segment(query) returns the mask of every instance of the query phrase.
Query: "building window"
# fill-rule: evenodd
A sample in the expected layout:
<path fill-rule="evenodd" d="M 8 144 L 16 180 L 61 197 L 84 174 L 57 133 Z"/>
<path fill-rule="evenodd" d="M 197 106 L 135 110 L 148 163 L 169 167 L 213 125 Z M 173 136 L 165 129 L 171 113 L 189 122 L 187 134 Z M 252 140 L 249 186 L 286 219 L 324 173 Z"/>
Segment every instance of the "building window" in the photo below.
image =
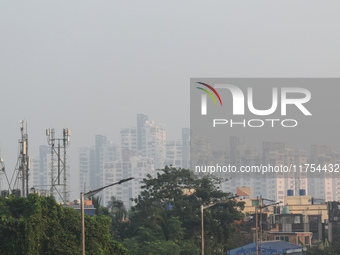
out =
<path fill-rule="evenodd" d="M 276 236 L 275 239 L 277 240 L 289 242 L 289 236 Z"/>
<path fill-rule="evenodd" d="M 309 245 L 310 243 L 310 241 L 309 236 L 305 236 L 305 245 Z"/>
<path fill-rule="evenodd" d="M 258 206 L 259 204 L 259 200 L 252 200 L 252 206 Z"/>

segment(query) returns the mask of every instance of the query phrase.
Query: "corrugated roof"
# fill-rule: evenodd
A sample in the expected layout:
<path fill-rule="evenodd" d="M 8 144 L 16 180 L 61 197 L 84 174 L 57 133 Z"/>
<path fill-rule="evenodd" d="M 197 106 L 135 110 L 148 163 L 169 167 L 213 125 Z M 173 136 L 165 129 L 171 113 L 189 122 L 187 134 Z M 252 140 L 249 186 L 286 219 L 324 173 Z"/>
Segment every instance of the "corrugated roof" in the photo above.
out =
<path fill-rule="evenodd" d="M 262 248 L 265 249 L 271 250 L 275 250 L 278 252 L 285 252 L 294 250 L 294 252 L 293 254 L 307 250 L 305 248 L 305 247 L 298 245 L 293 244 L 288 242 L 283 241 L 279 241 L 273 240 L 275 241 L 263 241 L 262 244 Z M 228 251 L 228 254 L 238 254 L 235 252 L 237 252 L 248 249 L 252 249 L 252 250 L 256 248 L 256 243 L 254 242 L 244 246 L 236 248 L 230 251 Z"/>
<path fill-rule="evenodd" d="M 286 250 L 296 249 L 303 248 L 302 246 L 298 245 L 283 241 L 263 241 L 262 244 L 262 246 L 267 248 L 274 247 L 277 249 Z"/>

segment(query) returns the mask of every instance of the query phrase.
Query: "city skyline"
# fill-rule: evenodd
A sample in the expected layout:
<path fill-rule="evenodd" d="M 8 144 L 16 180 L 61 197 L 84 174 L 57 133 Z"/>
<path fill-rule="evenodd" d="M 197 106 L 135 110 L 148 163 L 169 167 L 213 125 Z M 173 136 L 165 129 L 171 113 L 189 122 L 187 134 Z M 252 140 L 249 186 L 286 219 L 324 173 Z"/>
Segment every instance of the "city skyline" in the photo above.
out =
<path fill-rule="evenodd" d="M 120 141 L 111 141 L 104 135 L 95 135 L 94 142 L 89 146 L 77 148 L 77 156 L 73 161 L 68 158 L 68 162 L 73 162 L 69 165 L 77 165 L 73 169 L 68 165 L 68 182 L 69 200 L 77 199 L 77 193 L 84 190 L 92 190 L 119 180 L 133 176 L 135 167 L 127 168 L 125 174 L 112 179 L 110 173 L 104 169 L 115 169 L 114 163 L 122 164 L 126 162 L 135 162 L 142 160 L 152 160 L 150 171 L 145 167 L 146 171 L 142 173 L 142 178 L 137 178 L 134 185 L 140 186 L 139 181 L 146 177 L 146 173 L 154 174 L 156 170 L 171 164 L 175 167 L 182 167 L 189 166 L 188 160 L 189 148 L 183 149 L 190 140 L 190 128 L 182 128 L 182 136 L 175 139 L 166 139 L 167 133 L 163 124 L 154 121 L 146 115 L 138 114 L 136 124 L 126 128 L 120 128 Z M 281 142 L 263 142 L 262 148 L 253 144 L 248 144 L 237 136 L 230 140 L 227 154 L 224 160 L 234 165 L 246 164 L 251 165 L 259 165 L 262 161 L 276 165 L 295 164 L 303 164 L 311 161 L 318 162 L 324 162 L 330 158 L 330 162 L 338 162 L 340 154 L 327 145 L 310 145 L 308 150 L 304 150 L 293 148 Z M 288 189 L 293 189 L 296 193 L 300 188 L 305 189 L 307 193 L 315 196 L 320 192 L 307 188 L 311 185 L 315 186 L 320 185 L 325 187 L 318 198 L 324 199 L 328 201 L 339 198 L 338 189 L 338 180 L 334 179 L 331 186 L 322 183 L 318 178 L 305 179 L 304 184 L 300 181 L 298 188 L 295 179 L 293 185 L 288 183 L 289 176 L 276 179 L 278 190 L 266 190 L 265 186 L 272 182 L 272 177 L 258 185 L 258 180 L 250 180 L 246 177 L 228 181 L 221 186 L 224 191 L 235 193 L 237 187 L 244 186 L 249 186 L 253 188 L 253 196 L 266 195 L 274 199 L 282 199 Z M 31 187 L 39 188 L 39 185 L 50 185 L 50 147 L 46 145 L 39 145 L 39 155 L 31 155 L 31 168 L 29 182 Z M 158 157 L 154 152 L 158 143 L 152 140 L 145 140 L 145 137 L 159 137 L 151 134 L 144 133 L 151 129 L 159 130 L 163 148 L 156 149 L 164 152 L 158 160 L 154 160 Z M 106 199 L 102 200 L 105 204 L 114 193 L 113 192 L 117 188 L 106 191 L 111 195 L 99 194 Z M 83 175 L 81 161 L 82 156 L 87 164 L 87 177 Z M 330 195 L 326 196 L 326 187 L 330 187 L 331 191 Z M 135 197 L 140 192 L 138 188 L 130 198 Z M 149 141 L 150 150 L 146 148 L 145 141 Z M 129 198 L 123 198 L 128 205 Z M 285 184 L 278 184 L 283 180 Z M 39 173 L 33 171 L 34 167 Z M 76 190 L 77 183 L 80 187 Z M 50 189 L 45 187 L 39 189 Z M 301 180 L 305 178 L 303 175 Z"/>
<path fill-rule="evenodd" d="M 338 3 L 327 5 L 320 3 L 300 2 L 274 5 L 266 3 L 264 9 L 262 4 L 245 5 L 239 2 L 218 1 L 213 5 L 207 2 L 166 3 L 153 5 L 136 1 L 132 4 L 125 2 L 107 2 L 100 7 L 91 1 L 83 1 L 82 5 L 33 1 L 21 4 L 6 0 L 0 7 L 0 36 L 2 44 L 0 51 L 1 82 L 2 86 L 0 104 L 2 111 L 0 139 L 1 156 L 5 162 L 8 172 L 13 172 L 17 157 L 17 142 L 20 136 L 19 121 L 24 119 L 28 126 L 31 155 L 37 155 L 39 145 L 46 145 L 45 129 L 54 127 L 59 137 L 63 128 L 69 128 L 72 132 L 69 151 L 73 162 L 76 157 L 78 148 L 91 145 L 96 134 L 105 134 L 112 140 L 118 141 L 120 127 L 134 124 L 136 113 L 146 113 L 153 119 L 165 124 L 169 135 L 174 139 L 180 136 L 180 127 L 189 127 L 189 78 L 194 77 L 339 77 L 339 34 L 333 32 L 339 30 Z M 315 18 L 315 13 L 328 13 L 320 20 Z"/>
<path fill-rule="evenodd" d="M 157 1 L 153 0 L 103 1 L 5 1 L 0 1 L 0 146 L 1 236 L 0 253 L 80 254 L 101 252 L 111 254 L 234 254 L 245 253 L 340 254 L 340 144 L 337 133 L 340 128 L 339 108 L 340 80 L 340 31 L 339 1 L 229 1 L 221 0 Z M 18 180 L 12 191 L 2 189 L 7 187 L 4 169 L 11 184 Z M 200 179 L 204 174 L 218 178 Z M 142 179 L 146 185 L 142 191 Z"/>
<path fill-rule="evenodd" d="M 70 144 L 67 155 L 68 159 L 68 183 L 72 183 L 72 186 L 68 186 L 69 198 L 73 199 L 77 199 L 79 195 L 78 194 L 84 189 L 79 184 L 79 151 L 83 148 L 91 148 L 92 144 L 98 143 L 101 138 L 103 143 L 109 142 L 117 144 L 120 146 L 120 137 L 115 141 L 107 138 L 110 136 L 104 135 L 100 135 L 96 134 L 93 138 L 93 142 L 89 144 L 80 147 L 74 148 L 74 144 L 72 142 L 72 136 L 74 132 L 72 131 L 70 140 Z M 32 167 L 38 164 L 36 161 L 40 159 L 39 164 L 43 164 L 43 166 L 39 165 L 40 171 L 47 170 L 43 173 L 44 177 L 39 177 L 45 179 L 42 181 L 35 181 L 36 185 L 50 185 L 50 168 L 49 164 L 50 156 L 50 148 L 47 143 L 39 145 L 35 148 L 32 148 L 31 142 L 29 138 L 29 144 L 30 150 L 29 155 L 31 159 L 31 165 Z M 8 165 L 4 157 L 8 178 L 12 178 L 12 172 L 8 170 Z M 119 134 L 115 136 L 119 137 L 121 133 L 125 128 L 121 126 Z M 33 174 L 29 179 L 29 183 L 33 185 Z M 9 186 L 6 183 L 5 178 L 3 178 L 3 186 L 5 187 Z M 130 128 L 134 126 L 137 128 L 138 124 L 136 121 L 135 125 L 130 125 Z M 34 154 L 31 152 L 34 150 L 39 153 Z M 40 187 L 40 189 L 49 189 L 49 187 L 47 188 Z M 58 136 L 58 131 L 56 128 L 56 136 Z M 179 128 L 179 132 L 182 132 L 182 128 Z M 164 125 L 164 132 L 166 130 L 165 125 Z M 135 115 L 133 119 L 137 119 Z M 158 120 L 157 123 L 161 123 Z M 28 138 L 30 135 L 28 132 Z M 183 134 L 180 134 L 179 138 Z M 170 140 L 176 140 L 175 138 Z M 167 131 L 167 136 L 169 133 Z M 95 187 L 99 187 L 98 185 Z"/>

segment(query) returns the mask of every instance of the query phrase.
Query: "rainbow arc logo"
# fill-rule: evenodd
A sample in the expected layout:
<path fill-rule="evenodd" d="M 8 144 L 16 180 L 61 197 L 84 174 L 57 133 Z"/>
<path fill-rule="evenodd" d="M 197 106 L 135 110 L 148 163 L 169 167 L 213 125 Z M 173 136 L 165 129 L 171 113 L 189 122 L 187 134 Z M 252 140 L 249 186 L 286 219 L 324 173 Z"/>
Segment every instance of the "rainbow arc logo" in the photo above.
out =
<path fill-rule="evenodd" d="M 221 106 L 222 106 L 222 102 L 220 97 L 216 90 L 211 86 L 207 84 L 201 82 L 197 82 L 197 83 L 207 87 L 208 88 L 216 95 L 219 100 Z M 216 106 L 217 104 L 217 103 L 213 95 L 209 90 L 199 87 L 196 88 L 204 91 L 213 99 L 213 100 L 215 104 Z"/>

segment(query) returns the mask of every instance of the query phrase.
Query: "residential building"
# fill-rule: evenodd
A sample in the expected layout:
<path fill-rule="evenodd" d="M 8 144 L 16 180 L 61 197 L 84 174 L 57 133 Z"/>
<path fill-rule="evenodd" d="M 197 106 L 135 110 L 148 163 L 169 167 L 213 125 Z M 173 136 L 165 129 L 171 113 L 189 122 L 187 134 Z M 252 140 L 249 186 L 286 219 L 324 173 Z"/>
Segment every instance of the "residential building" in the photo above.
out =
<path fill-rule="evenodd" d="M 166 141 L 166 154 L 164 164 L 169 166 L 171 165 L 174 167 L 178 168 L 182 168 L 182 148 L 183 148 L 181 139 L 176 139 L 178 140 Z"/>
<path fill-rule="evenodd" d="M 43 188 L 42 185 L 46 185 L 47 184 L 44 177 L 45 177 L 40 171 L 40 162 L 39 158 L 37 158 L 31 157 L 30 160 L 29 179 L 29 188 L 35 187 L 38 188 Z M 45 188 L 47 188 L 46 186 Z"/>
<path fill-rule="evenodd" d="M 190 129 L 188 128 L 182 128 L 182 168 L 187 169 L 191 168 L 190 167 Z"/>
<path fill-rule="evenodd" d="M 94 175 L 95 163 L 95 152 L 94 148 L 80 148 L 79 151 L 79 186 L 82 191 L 94 190 L 91 186 L 92 183 L 93 185 L 92 179 L 95 174 Z"/>
<path fill-rule="evenodd" d="M 312 197 L 318 198 L 325 199 L 325 201 L 332 201 L 336 196 L 336 194 L 333 194 L 334 189 L 333 188 L 333 173 L 328 171 L 313 171 L 309 167 L 308 174 L 308 179 L 309 195 L 314 196 Z M 316 169 L 320 164 L 321 169 L 325 166 L 328 168 L 330 164 L 334 164 L 333 156 L 331 147 L 323 145 L 311 145 L 311 155 L 310 164 L 314 164 Z"/>
<path fill-rule="evenodd" d="M 133 181 L 129 181 L 122 184 L 106 188 L 103 192 L 104 193 L 102 201 L 102 205 L 106 206 L 113 196 L 118 200 L 122 200 L 124 204 L 127 209 L 128 209 L 135 204 L 131 200 L 131 198 L 136 198 L 140 194 L 142 185 L 141 182 L 149 174 L 154 177 L 155 173 L 154 163 L 152 158 L 146 158 L 138 157 L 134 156 L 127 161 L 120 160 L 108 162 L 104 162 L 103 171 L 104 169 L 103 182 L 104 186 L 111 184 L 130 177 L 134 177 Z"/>

